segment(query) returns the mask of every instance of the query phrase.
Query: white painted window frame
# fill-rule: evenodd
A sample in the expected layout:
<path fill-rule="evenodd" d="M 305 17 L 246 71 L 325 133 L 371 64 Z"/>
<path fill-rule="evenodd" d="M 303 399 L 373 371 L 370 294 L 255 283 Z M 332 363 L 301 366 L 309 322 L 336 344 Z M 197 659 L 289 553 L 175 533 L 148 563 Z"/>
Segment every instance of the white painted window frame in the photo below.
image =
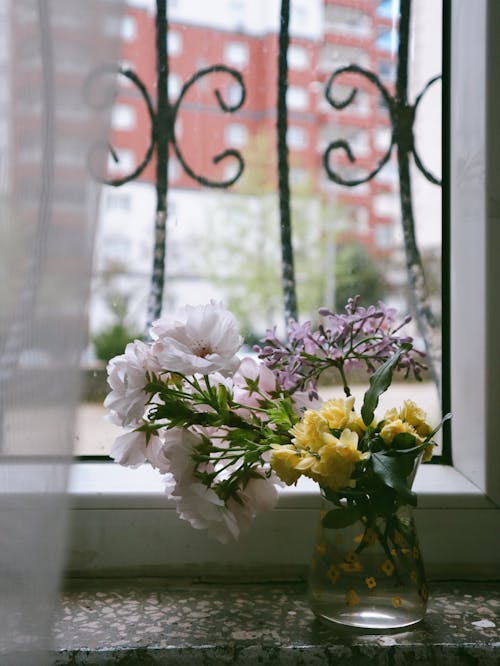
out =
<path fill-rule="evenodd" d="M 453 467 L 422 466 L 415 482 L 420 501 L 416 516 L 429 575 L 444 578 L 461 577 L 484 578 L 498 577 L 500 521 L 500 447 L 497 422 L 500 409 L 500 349 L 496 340 L 500 326 L 497 286 L 500 282 L 500 207 L 499 202 L 500 138 L 493 131 L 500 115 L 499 86 L 492 83 L 500 80 L 500 4 L 495 0 L 454 0 L 452 23 L 451 168 L 451 350 Z M 253 529 L 236 544 L 221 545 L 178 519 L 172 504 L 164 497 L 158 475 L 148 467 L 130 471 L 113 464 L 76 463 L 70 489 L 72 501 L 67 571 L 81 575 L 180 575 L 290 578 L 303 575 L 309 558 L 319 505 L 318 489 L 306 479 L 296 488 L 283 490 L 276 510 L 257 518 Z M 496 25 L 497 40 L 492 32 Z"/>

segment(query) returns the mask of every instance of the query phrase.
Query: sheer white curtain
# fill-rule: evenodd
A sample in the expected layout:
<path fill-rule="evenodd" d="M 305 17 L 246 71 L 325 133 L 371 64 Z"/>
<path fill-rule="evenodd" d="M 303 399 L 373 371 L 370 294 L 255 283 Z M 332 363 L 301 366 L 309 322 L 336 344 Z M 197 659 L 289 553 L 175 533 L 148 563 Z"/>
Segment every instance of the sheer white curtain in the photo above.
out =
<path fill-rule="evenodd" d="M 104 169 L 109 116 L 117 77 L 99 74 L 101 68 L 119 59 L 120 0 L 0 0 L 0 477 L 0 664 L 34 665 L 46 663 L 51 631 L 52 613 L 63 563 L 66 514 L 66 485 L 73 438 L 73 418 L 79 390 L 79 361 L 85 342 L 86 306 L 99 185 L 88 172 Z"/>

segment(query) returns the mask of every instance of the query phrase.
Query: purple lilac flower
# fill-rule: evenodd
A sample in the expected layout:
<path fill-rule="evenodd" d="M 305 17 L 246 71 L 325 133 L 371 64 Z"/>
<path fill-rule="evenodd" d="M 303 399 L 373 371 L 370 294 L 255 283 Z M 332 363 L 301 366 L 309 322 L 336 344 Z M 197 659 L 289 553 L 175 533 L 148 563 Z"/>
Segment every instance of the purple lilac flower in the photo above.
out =
<path fill-rule="evenodd" d="M 414 340 L 408 335 L 398 335 L 399 330 L 411 320 L 408 316 L 399 323 L 395 321 L 396 311 L 379 302 L 377 306 L 362 307 L 358 304 L 361 299 L 357 296 L 348 300 L 344 314 L 337 314 L 325 308 L 320 308 L 319 313 L 324 319 L 314 331 L 310 322 L 300 323 L 290 321 L 287 344 L 278 339 L 275 328 L 267 331 L 262 347 L 254 347 L 260 358 L 275 374 L 281 386 L 290 391 L 307 390 L 311 396 L 316 395 L 317 380 L 325 369 L 333 367 L 339 371 L 346 395 L 350 395 L 345 374 L 355 366 L 364 366 L 369 373 L 373 373 L 376 368 L 407 344 L 412 345 Z M 421 371 L 426 367 L 421 361 L 425 355 L 412 347 L 402 353 L 396 370 L 404 371 L 406 377 L 412 372 L 417 379 L 421 379 Z"/>

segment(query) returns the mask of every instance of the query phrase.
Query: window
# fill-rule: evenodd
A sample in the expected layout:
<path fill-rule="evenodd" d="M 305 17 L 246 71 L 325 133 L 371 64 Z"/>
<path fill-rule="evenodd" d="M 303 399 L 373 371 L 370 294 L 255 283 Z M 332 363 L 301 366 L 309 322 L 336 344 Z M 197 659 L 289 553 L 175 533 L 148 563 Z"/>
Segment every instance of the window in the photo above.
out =
<path fill-rule="evenodd" d="M 120 30 L 120 34 L 123 39 L 128 42 L 133 41 L 137 36 L 137 25 L 135 19 L 131 16 L 124 16 L 121 22 Z"/>
<path fill-rule="evenodd" d="M 288 52 L 288 64 L 291 69 L 300 70 L 308 69 L 309 64 L 309 56 L 306 48 L 295 45 L 290 45 Z"/>
<path fill-rule="evenodd" d="M 242 92 L 241 87 L 237 84 L 230 84 L 227 89 L 227 101 L 229 105 L 234 106 L 238 105 L 241 100 Z"/>
<path fill-rule="evenodd" d="M 171 30 L 168 34 L 168 54 L 171 56 L 179 56 L 182 52 L 182 35 L 177 31 Z"/>
<path fill-rule="evenodd" d="M 380 223 L 375 226 L 375 243 L 378 249 L 382 249 L 391 248 L 393 241 L 393 234 L 392 230 L 388 224 Z"/>
<path fill-rule="evenodd" d="M 116 211 L 126 211 L 130 210 L 130 195 L 122 192 L 116 191 L 108 192 L 106 199 L 106 207 L 107 211 L 115 210 Z"/>
<path fill-rule="evenodd" d="M 240 124 L 232 123 L 227 126 L 225 132 L 225 136 L 226 144 L 231 146 L 238 147 L 244 146 L 247 142 L 248 138 L 248 130 L 244 125 Z"/>
<path fill-rule="evenodd" d="M 296 86 L 290 86 L 287 91 L 287 105 L 290 110 L 296 110 L 303 111 L 307 109 L 309 104 L 309 98 L 308 91 L 304 88 Z"/>
<path fill-rule="evenodd" d="M 309 139 L 307 130 L 305 128 L 298 126 L 290 126 L 287 131 L 287 142 L 290 149 L 302 150 L 307 148 Z"/>
<path fill-rule="evenodd" d="M 330 30 L 355 36 L 360 37 L 368 36 L 371 31 L 371 20 L 369 14 L 357 7 L 351 7 L 343 5 L 330 4 L 325 6 L 325 26 Z"/>
<path fill-rule="evenodd" d="M 136 126 L 136 113 L 134 108 L 128 105 L 123 104 L 119 104 L 114 106 L 112 113 L 111 123 L 114 130 L 133 130 Z"/>
<path fill-rule="evenodd" d="M 247 65 L 249 56 L 248 49 L 247 45 L 243 43 L 239 42 L 230 42 L 225 46 L 224 53 L 224 59 L 227 63 L 235 66 L 241 68 L 245 67 Z"/>
<path fill-rule="evenodd" d="M 398 15 L 399 7 L 399 0 L 381 0 L 376 10 L 376 14 L 382 18 L 388 19 L 392 19 L 393 17 Z"/>
<path fill-rule="evenodd" d="M 182 83 L 180 76 L 176 74 L 170 74 L 168 81 L 168 91 L 169 97 L 171 101 L 175 101 L 180 93 L 181 89 Z"/>
<path fill-rule="evenodd" d="M 396 53 L 398 48 L 397 37 L 397 33 L 393 30 L 385 30 L 380 32 L 378 37 L 376 41 L 376 44 L 379 50 L 391 53 Z"/>
<path fill-rule="evenodd" d="M 364 49 L 357 47 L 340 44 L 327 43 L 321 48 L 320 61 L 320 67 L 325 70 L 331 71 L 344 66 L 355 64 L 365 68 L 369 67 L 370 63 L 370 57 Z"/>
<path fill-rule="evenodd" d="M 385 82 L 394 83 L 396 79 L 396 63 L 392 61 L 380 60 L 378 64 L 379 71 L 381 79 Z"/>
<path fill-rule="evenodd" d="M 453 24 L 451 136 L 452 144 L 451 186 L 453 227 L 451 240 L 452 374 L 454 405 L 453 439 L 455 467 L 430 466 L 422 470 L 416 484 L 421 496 L 417 517 L 430 575 L 466 575 L 472 571 L 492 575 L 498 515 L 487 495 L 498 501 L 494 484 L 498 481 L 498 451 L 492 445 L 496 436 L 495 411 L 499 393 L 498 350 L 492 331 L 498 330 L 498 308 L 488 307 L 500 278 L 495 253 L 499 247 L 492 214 L 485 206 L 499 186 L 492 178 L 498 171 L 498 154 L 493 153 L 489 139 L 499 112 L 493 95 L 485 97 L 491 106 L 486 116 L 480 102 L 485 99 L 483 74 L 488 61 L 489 86 L 498 77 L 498 40 L 485 38 L 487 24 L 492 36 L 500 21 L 487 20 L 485 7 L 495 12 L 495 2 L 472 6 L 467 0 L 453 3 L 456 13 Z M 296 492 L 284 491 L 275 514 L 262 517 L 247 539 L 243 539 L 234 549 L 223 549 L 181 523 L 173 510 L 166 510 L 158 477 L 148 468 L 132 471 L 113 466 L 104 469 L 97 464 L 85 481 L 85 466 L 77 470 L 72 486 L 77 497 L 70 563 L 91 573 L 121 566 L 135 573 L 169 565 L 171 571 L 197 571 L 197 555 L 189 559 L 189 554 L 204 551 L 204 559 L 216 569 L 218 561 L 240 567 L 250 561 L 281 566 L 283 549 L 273 548 L 273 538 L 287 537 L 289 567 L 298 566 L 308 559 L 317 500 L 305 482 Z M 394 166 L 392 162 L 381 171 L 376 183 L 381 192 L 375 201 L 375 211 L 384 217 L 390 215 Z M 360 206 L 345 201 L 338 206 L 349 218 L 352 205 L 366 231 L 373 228 L 368 200 L 372 185 L 352 188 L 352 194 L 364 202 Z M 117 552 L 112 546 L 125 529 L 130 537 L 128 552 Z M 213 193 L 204 193 L 202 215 L 206 217 L 214 199 Z M 375 232 L 386 243 L 391 225 L 379 223 Z M 179 222 L 183 217 L 184 192 L 179 192 L 176 206 Z M 79 554 L 90 549 L 97 553 L 92 562 L 78 560 Z M 93 518 L 93 508 L 101 508 L 99 528 Z M 150 550 L 143 548 L 144 541 L 154 541 L 158 547 Z M 357 132 L 367 131 L 352 122 L 353 142 Z M 472 43 L 476 49 L 463 53 L 462 43 Z M 332 141 L 335 133 L 324 131 L 323 142 Z M 387 134 L 382 126 L 379 135 L 379 149 Z M 345 196 L 345 188 L 335 187 L 335 197 Z M 195 276 L 190 276 L 193 291 L 200 287 Z M 223 164 L 227 176 L 235 166 Z M 106 493 L 97 497 L 96 490 L 105 487 Z M 258 143 L 256 152 L 267 151 Z M 189 118 L 186 112 L 186 135 Z M 254 210 L 253 220 L 260 218 Z"/>

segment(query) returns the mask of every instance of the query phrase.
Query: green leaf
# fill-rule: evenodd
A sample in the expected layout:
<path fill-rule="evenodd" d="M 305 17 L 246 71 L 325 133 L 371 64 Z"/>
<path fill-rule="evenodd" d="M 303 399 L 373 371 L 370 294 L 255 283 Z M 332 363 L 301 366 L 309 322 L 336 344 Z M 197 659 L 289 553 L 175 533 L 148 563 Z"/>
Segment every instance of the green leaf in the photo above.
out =
<path fill-rule="evenodd" d="M 218 405 L 219 409 L 226 411 L 228 410 L 228 400 L 230 396 L 227 389 L 223 384 L 219 384 L 217 389 L 217 393 Z"/>
<path fill-rule="evenodd" d="M 361 513 L 357 507 L 348 507 L 344 508 L 340 508 L 329 511 L 322 519 L 322 523 L 325 528 L 341 528 L 346 527 L 354 523 L 361 517 Z"/>
<path fill-rule="evenodd" d="M 292 427 L 299 419 L 294 409 L 291 399 L 289 397 L 280 399 L 274 407 L 268 410 L 268 415 L 271 422 L 288 429 Z"/>
<path fill-rule="evenodd" d="M 397 434 L 394 438 L 392 442 L 392 447 L 395 449 L 410 449 L 415 446 L 416 439 L 415 435 L 407 432 L 402 432 Z"/>
<path fill-rule="evenodd" d="M 369 387 L 364 396 L 363 407 L 362 405 L 361 414 L 363 421 L 366 426 L 370 426 L 374 417 L 374 413 L 379 401 L 379 396 L 388 389 L 391 383 L 394 368 L 396 367 L 402 354 L 412 349 L 412 345 L 408 343 L 401 345 L 400 349 L 391 357 L 380 366 L 370 378 Z"/>
<path fill-rule="evenodd" d="M 387 486 L 393 489 L 406 502 L 415 507 L 417 502 L 416 495 L 408 487 L 406 479 L 412 472 L 414 463 L 414 456 L 404 456 L 406 455 L 393 456 L 382 453 L 374 453 L 371 457 L 372 468 L 375 476 Z"/>
<path fill-rule="evenodd" d="M 424 444 L 426 444 L 430 442 L 432 438 L 439 430 L 443 425 L 444 423 L 452 418 L 452 414 L 451 413 L 447 413 L 443 418 L 441 421 L 434 429 L 426 438 L 424 442 Z"/>

